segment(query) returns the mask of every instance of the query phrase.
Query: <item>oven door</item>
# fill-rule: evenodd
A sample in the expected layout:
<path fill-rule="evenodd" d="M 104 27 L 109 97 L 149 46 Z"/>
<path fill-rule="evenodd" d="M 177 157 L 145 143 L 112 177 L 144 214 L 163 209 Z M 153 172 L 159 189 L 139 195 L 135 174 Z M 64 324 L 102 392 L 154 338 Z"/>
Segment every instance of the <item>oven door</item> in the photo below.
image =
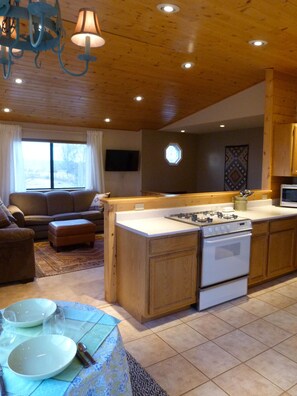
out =
<path fill-rule="evenodd" d="M 243 232 L 241 233 L 231 234 L 207 238 L 204 238 L 202 244 L 202 253 L 201 278 L 200 287 L 204 287 L 246 275 L 249 273 L 250 254 L 251 232 Z"/>

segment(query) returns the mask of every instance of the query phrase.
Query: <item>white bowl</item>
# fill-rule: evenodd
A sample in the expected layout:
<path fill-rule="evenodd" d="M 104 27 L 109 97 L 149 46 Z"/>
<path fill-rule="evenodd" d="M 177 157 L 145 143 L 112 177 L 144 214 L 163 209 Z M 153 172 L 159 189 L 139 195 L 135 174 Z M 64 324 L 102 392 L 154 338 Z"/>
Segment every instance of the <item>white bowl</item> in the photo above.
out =
<path fill-rule="evenodd" d="M 47 299 L 41 298 L 33 298 L 20 301 L 9 306 L 4 310 L 3 315 L 4 319 L 10 324 L 16 327 L 33 327 L 41 324 L 43 321 L 54 313 L 57 307 L 53 301 Z"/>
<path fill-rule="evenodd" d="M 42 336 L 34 337 L 20 344 L 10 352 L 8 359 L 8 367 L 17 375 L 21 377 L 33 380 L 40 380 L 52 377 L 58 374 L 68 366 L 69 366 L 76 354 L 77 348 L 76 343 L 70 338 L 60 335 L 44 335 Z"/>

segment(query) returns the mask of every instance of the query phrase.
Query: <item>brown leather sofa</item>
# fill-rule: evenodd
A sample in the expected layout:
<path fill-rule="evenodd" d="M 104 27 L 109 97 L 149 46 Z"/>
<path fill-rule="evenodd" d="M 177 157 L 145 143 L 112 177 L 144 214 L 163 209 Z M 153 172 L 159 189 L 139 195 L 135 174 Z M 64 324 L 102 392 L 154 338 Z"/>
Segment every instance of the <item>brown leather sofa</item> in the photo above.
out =
<path fill-rule="evenodd" d="M 9 226 L 0 229 L 0 284 L 17 281 L 26 282 L 34 280 L 35 274 L 34 240 L 34 231 L 30 229 L 20 228 L 12 222 Z"/>
<path fill-rule="evenodd" d="M 97 192 L 92 190 L 81 190 L 72 192 L 64 191 L 36 192 L 18 192 L 10 194 L 10 204 L 8 208 L 16 220 L 19 227 L 30 228 L 35 231 L 35 239 L 47 238 L 48 232 L 48 226 L 50 222 L 62 220 L 85 219 L 93 222 L 96 226 L 96 232 L 104 232 L 104 219 L 103 210 L 90 210 L 91 203 Z"/>

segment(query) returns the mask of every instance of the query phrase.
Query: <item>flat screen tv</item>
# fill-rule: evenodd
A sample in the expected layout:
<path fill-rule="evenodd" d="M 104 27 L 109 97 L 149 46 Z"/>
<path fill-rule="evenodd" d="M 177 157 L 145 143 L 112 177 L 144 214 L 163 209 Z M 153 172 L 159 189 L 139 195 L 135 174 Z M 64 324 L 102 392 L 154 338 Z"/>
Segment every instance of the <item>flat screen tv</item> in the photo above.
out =
<path fill-rule="evenodd" d="M 106 150 L 105 165 L 105 171 L 138 171 L 139 163 L 139 151 L 133 150 L 120 150 L 109 149 Z"/>

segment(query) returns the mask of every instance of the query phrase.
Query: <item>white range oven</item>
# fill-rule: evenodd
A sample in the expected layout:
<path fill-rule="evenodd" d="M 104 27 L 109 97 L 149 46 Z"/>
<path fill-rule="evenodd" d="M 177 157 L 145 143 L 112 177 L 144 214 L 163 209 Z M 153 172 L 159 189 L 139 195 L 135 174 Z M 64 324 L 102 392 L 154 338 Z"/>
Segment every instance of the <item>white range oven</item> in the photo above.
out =
<path fill-rule="evenodd" d="M 176 220 L 199 226 L 201 230 L 201 241 L 200 264 L 198 274 L 198 288 L 197 309 L 200 311 L 219 304 L 247 294 L 249 269 L 250 265 L 250 253 L 252 224 L 250 219 L 240 218 L 233 212 L 219 212 L 207 211 L 209 212 L 186 213 L 182 213 L 175 215 L 171 215 L 170 218 Z"/>

